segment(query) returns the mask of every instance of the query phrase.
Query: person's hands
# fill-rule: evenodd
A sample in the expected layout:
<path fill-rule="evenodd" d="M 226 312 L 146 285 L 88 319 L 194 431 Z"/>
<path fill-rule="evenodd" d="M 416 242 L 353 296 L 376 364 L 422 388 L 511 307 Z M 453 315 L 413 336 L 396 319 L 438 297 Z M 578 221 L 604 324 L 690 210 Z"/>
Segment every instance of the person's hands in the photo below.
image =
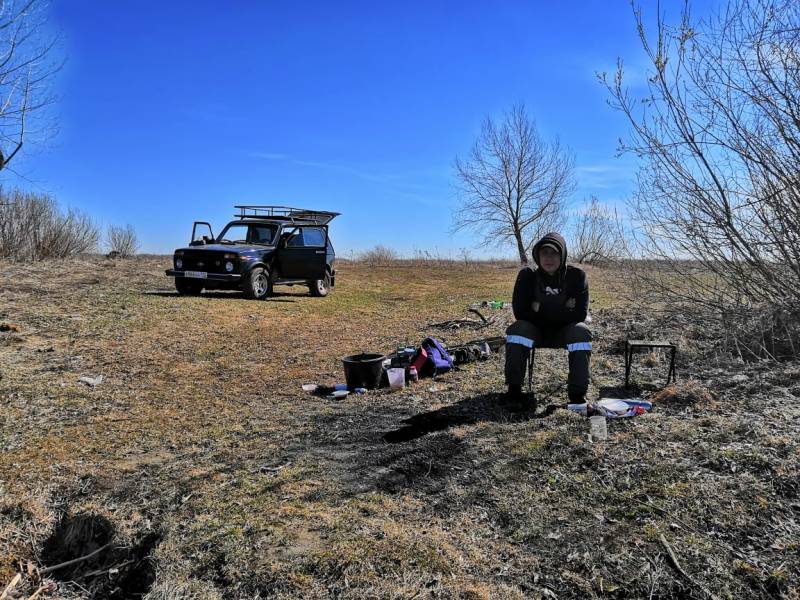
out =
<path fill-rule="evenodd" d="M 576 299 L 574 298 L 570 298 L 566 301 L 565 306 L 570 310 L 574 309 L 576 305 Z"/>
<path fill-rule="evenodd" d="M 534 301 L 531 306 L 534 312 L 538 312 L 540 307 L 540 303 L 538 301 Z"/>

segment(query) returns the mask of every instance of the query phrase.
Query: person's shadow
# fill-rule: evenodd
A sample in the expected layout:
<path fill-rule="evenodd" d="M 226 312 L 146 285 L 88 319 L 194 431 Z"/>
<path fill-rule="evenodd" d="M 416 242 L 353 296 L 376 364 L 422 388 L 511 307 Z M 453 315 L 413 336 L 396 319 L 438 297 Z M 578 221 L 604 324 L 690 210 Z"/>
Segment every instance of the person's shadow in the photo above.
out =
<path fill-rule="evenodd" d="M 525 412 L 511 412 L 503 402 L 503 393 L 489 393 L 467 398 L 456 403 L 436 410 L 420 413 L 404 420 L 405 426 L 385 433 L 382 438 L 389 443 L 396 443 L 410 441 L 431 433 L 462 425 L 471 425 L 482 421 L 495 422 L 519 422 L 549 416 L 559 406 L 555 405 L 549 405 L 542 411 L 537 413 Z"/>

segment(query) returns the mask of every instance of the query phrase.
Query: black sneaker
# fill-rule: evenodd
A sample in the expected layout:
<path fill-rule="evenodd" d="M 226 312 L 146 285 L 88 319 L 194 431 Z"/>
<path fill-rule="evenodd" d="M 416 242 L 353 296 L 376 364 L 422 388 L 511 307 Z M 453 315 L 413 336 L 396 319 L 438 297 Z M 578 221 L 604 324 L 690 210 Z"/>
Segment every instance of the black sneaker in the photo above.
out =
<path fill-rule="evenodd" d="M 504 402 L 510 403 L 519 402 L 522 396 L 522 385 L 509 385 L 507 390 L 503 397 Z"/>

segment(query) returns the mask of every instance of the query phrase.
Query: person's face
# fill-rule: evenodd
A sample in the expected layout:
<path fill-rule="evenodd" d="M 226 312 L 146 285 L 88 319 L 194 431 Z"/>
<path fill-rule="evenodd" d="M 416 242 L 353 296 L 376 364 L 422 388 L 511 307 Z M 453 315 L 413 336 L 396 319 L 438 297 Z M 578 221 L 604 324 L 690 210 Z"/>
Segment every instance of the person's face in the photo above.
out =
<path fill-rule="evenodd" d="M 540 265 L 548 275 L 552 275 L 556 273 L 560 266 L 560 253 L 554 249 L 548 246 L 544 246 L 539 250 L 538 255 Z"/>

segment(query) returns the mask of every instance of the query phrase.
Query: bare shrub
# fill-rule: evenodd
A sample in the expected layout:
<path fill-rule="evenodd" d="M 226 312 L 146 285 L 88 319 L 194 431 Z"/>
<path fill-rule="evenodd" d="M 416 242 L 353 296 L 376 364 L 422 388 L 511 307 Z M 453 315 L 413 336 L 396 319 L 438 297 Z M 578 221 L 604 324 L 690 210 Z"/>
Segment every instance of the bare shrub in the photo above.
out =
<path fill-rule="evenodd" d="M 19 260 L 34 261 L 55 258 L 64 258 L 96 250 L 99 237 L 99 229 L 87 215 L 75 209 L 69 209 L 65 214 L 60 211 L 55 200 L 48 196 L 14 191 L 9 194 L 0 191 L 0 257 Z"/>
<path fill-rule="evenodd" d="M 596 196 L 591 196 L 590 200 L 577 218 L 572 229 L 572 240 L 570 246 L 570 254 L 579 263 L 594 264 L 616 260 L 624 253 L 624 243 L 617 214 L 600 203 Z"/>
<path fill-rule="evenodd" d="M 378 245 L 373 248 L 362 253 L 359 257 L 359 261 L 371 266 L 385 266 L 398 260 L 399 256 L 396 251 L 388 247 L 382 245 Z"/>
<path fill-rule="evenodd" d="M 556 229 L 564 214 L 564 203 L 575 187 L 574 160 L 571 153 L 556 140 L 551 143 L 542 139 L 533 120 L 528 115 L 524 106 L 514 106 L 498 125 L 488 117 L 469 155 L 464 161 L 456 157 L 455 165 L 461 203 L 454 215 L 454 230 L 471 229 L 483 235 L 482 243 L 488 246 L 514 243 L 522 264 L 528 264 L 531 246 L 544 232 Z"/>
<path fill-rule="evenodd" d="M 659 14 L 654 39 L 649 39 L 640 10 L 635 8 L 636 26 L 651 68 L 646 96 L 637 98 L 624 86 L 621 62 L 612 81 L 602 75 L 615 107 L 629 119 L 633 132 L 622 148 L 645 160 L 638 177 L 639 187 L 631 206 L 640 254 L 668 262 L 671 272 L 664 277 L 652 277 L 644 271 L 641 281 L 660 293 L 665 302 L 683 298 L 716 313 L 718 324 L 736 317 L 744 330 L 753 316 L 775 319 L 769 326 L 783 331 L 772 339 L 789 337 L 796 357 L 800 339 L 790 324 L 800 320 L 800 100 L 800 5 L 794 0 L 734 0 L 708 24 L 692 23 L 687 6 L 677 27 L 667 27 Z M 756 356 L 777 357 L 774 345 L 755 349 Z"/>
<path fill-rule="evenodd" d="M 106 235 L 106 248 L 109 253 L 113 253 L 120 258 L 127 258 L 135 255 L 139 248 L 139 242 L 136 233 L 132 226 L 129 224 L 124 227 L 112 225 L 108 227 Z"/>

